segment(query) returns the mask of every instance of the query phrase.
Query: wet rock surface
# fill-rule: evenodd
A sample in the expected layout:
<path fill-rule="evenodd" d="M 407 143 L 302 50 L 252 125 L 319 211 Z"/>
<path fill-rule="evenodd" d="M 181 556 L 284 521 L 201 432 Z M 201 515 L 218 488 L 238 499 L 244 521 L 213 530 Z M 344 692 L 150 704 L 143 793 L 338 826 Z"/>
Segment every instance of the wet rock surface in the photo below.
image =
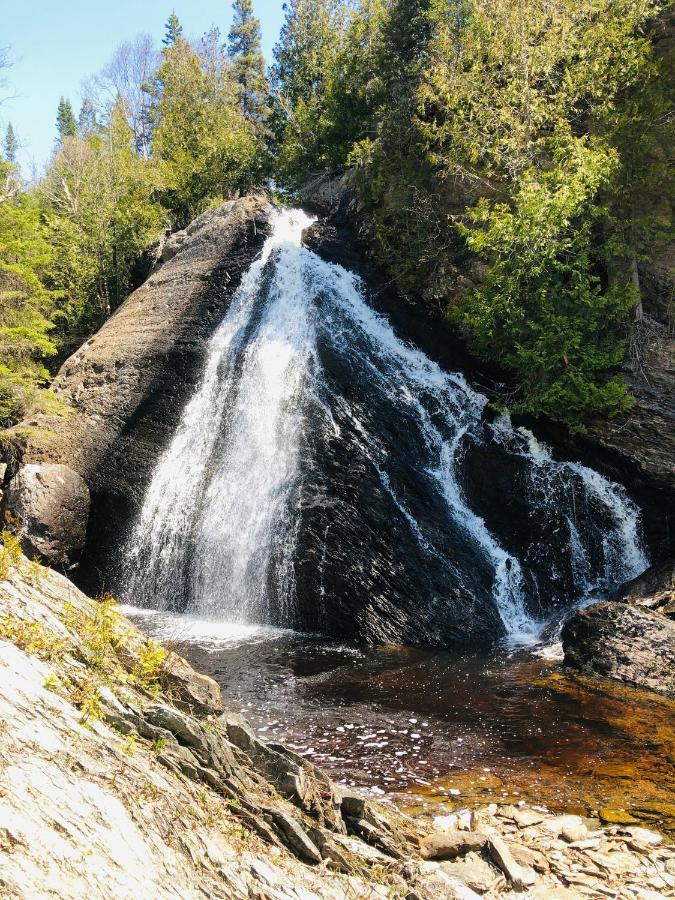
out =
<path fill-rule="evenodd" d="M 572 437 L 552 423 L 537 422 L 538 431 L 567 455 L 577 458 L 611 478 L 627 485 L 645 512 L 645 524 L 655 557 L 673 557 L 672 509 L 675 504 L 675 397 L 674 341 L 667 327 L 648 317 L 637 330 L 622 375 L 636 401 L 627 415 L 589 422 L 587 431 Z M 443 316 L 448 301 L 480 283 L 482 268 L 463 251 L 458 253 L 456 267 L 434 275 L 435 282 L 422 287 L 420 298 L 402 299 L 391 289 L 388 278 L 372 263 L 371 225 L 366 211 L 359 203 L 348 172 L 329 171 L 308 181 L 301 193 L 302 203 L 319 217 L 317 221 L 305 234 L 306 245 L 325 258 L 352 267 L 356 266 L 369 276 L 380 306 L 414 342 L 445 365 L 462 371 L 488 391 L 505 378 L 504 373 L 476 361 L 467 352 L 461 340 L 449 330 Z M 672 246 L 641 266 L 646 304 L 665 322 L 673 289 Z"/>
<path fill-rule="evenodd" d="M 631 604 L 646 609 L 661 613 L 671 619 L 675 619 L 675 569 L 671 560 L 663 564 L 653 566 L 641 575 L 623 585 L 612 595 L 611 599 Z"/>
<path fill-rule="evenodd" d="M 551 814 L 544 808 L 495 804 L 436 818 L 411 818 L 337 786 L 306 760 L 278 744 L 264 745 L 238 713 L 221 713 L 216 695 L 194 716 L 174 705 L 160 685 L 148 685 L 148 653 L 155 648 L 111 607 L 90 601 L 62 576 L 22 561 L 0 586 L 0 773 L 0 891 L 17 898 L 101 896 L 105 898 L 160 897 L 284 898 L 405 897 L 421 900 L 480 897 L 589 897 L 650 898 L 670 895 L 675 887 L 675 850 L 655 831 L 639 826 Z M 201 680 L 183 661 L 180 681 Z M 176 668 L 175 654 L 169 654 L 162 667 Z"/>
<path fill-rule="evenodd" d="M 90 494 L 87 484 L 81 476 L 66 465 L 43 463 L 22 466 L 10 482 L 7 490 L 6 507 L 19 528 L 26 546 L 32 554 L 37 554 L 48 563 L 58 565 L 75 561 L 84 547 L 90 507 Z"/>
<path fill-rule="evenodd" d="M 161 252 L 159 266 L 145 283 L 128 298 L 103 327 L 63 364 L 52 386 L 59 400 L 72 410 L 66 418 L 43 415 L 21 425 L 22 431 L 31 430 L 23 454 L 23 463 L 54 463 L 68 466 L 85 480 L 91 491 L 92 505 L 82 572 L 82 581 L 97 591 L 106 581 L 102 572 L 124 538 L 127 522 L 134 515 L 159 454 L 171 439 L 184 404 L 190 396 L 204 360 L 207 341 L 219 323 L 241 278 L 262 245 L 271 208 L 265 195 L 254 195 L 228 202 L 200 216 L 183 232 L 170 236 Z"/>
<path fill-rule="evenodd" d="M 564 625 L 562 639 L 566 665 L 581 672 L 600 675 L 671 696 L 675 696 L 675 623 L 657 612 L 624 603 L 610 601 L 592 605 L 574 614 Z"/>

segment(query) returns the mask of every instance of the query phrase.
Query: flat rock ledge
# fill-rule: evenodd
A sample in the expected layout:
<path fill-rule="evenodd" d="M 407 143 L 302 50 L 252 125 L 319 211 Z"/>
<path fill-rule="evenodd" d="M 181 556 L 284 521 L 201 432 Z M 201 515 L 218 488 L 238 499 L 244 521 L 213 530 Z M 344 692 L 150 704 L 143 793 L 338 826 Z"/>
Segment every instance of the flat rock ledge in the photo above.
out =
<path fill-rule="evenodd" d="M 660 898 L 675 892 L 675 851 L 658 833 L 641 828 L 553 814 L 543 809 L 496 805 L 434 818 L 413 818 L 334 785 L 319 769 L 279 744 L 263 744 L 240 714 L 224 709 L 217 683 L 193 670 L 185 660 L 144 637 L 110 599 L 91 601 L 64 577 L 24 558 L 8 558 L 3 550 L 4 578 L 0 587 L 0 895 L 21 898 L 227 898 L 231 900 L 309 900 L 313 898 L 403 898 L 421 900 L 487 897 L 575 898 L 579 897 Z"/>

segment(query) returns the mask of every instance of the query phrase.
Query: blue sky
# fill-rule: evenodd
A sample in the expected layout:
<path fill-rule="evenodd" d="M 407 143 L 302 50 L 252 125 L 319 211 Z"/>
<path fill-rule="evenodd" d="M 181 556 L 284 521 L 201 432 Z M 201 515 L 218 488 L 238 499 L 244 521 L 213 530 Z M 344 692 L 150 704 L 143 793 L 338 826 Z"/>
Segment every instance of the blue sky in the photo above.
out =
<path fill-rule="evenodd" d="M 59 96 L 64 95 L 70 98 L 77 113 L 81 99 L 81 81 L 99 70 L 108 61 L 117 45 L 141 32 L 148 32 L 160 43 L 168 16 L 174 8 L 188 37 L 200 35 L 216 24 L 226 36 L 231 20 L 231 0 L 114 0 L 105 3 L 95 0 L 25 0 L 21 2 L 0 1 L 0 46 L 9 45 L 14 63 L 8 74 L 8 84 L 0 90 L 0 98 L 10 97 L 0 105 L 0 125 L 3 129 L 10 120 L 23 143 L 20 160 L 28 175 L 32 161 L 41 167 L 51 154 L 55 136 L 54 123 Z M 264 53 L 269 61 L 283 19 L 282 0 L 253 0 L 254 10 L 262 24 Z"/>

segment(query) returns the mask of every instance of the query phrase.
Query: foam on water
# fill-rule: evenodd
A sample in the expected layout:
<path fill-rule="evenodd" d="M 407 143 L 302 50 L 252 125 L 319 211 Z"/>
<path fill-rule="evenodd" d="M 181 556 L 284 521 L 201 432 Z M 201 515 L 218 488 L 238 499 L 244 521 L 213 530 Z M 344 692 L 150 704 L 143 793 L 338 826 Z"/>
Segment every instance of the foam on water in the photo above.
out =
<path fill-rule="evenodd" d="M 264 641 L 277 640 L 281 637 L 294 634 L 291 630 L 264 625 L 247 625 L 242 623 L 208 619 L 197 615 L 174 613 L 123 604 L 120 608 L 124 615 L 141 623 L 150 618 L 149 629 L 156 639 L 170 643 L 188 643 L 215 652 L 237 644 L 251 645 Z"/>

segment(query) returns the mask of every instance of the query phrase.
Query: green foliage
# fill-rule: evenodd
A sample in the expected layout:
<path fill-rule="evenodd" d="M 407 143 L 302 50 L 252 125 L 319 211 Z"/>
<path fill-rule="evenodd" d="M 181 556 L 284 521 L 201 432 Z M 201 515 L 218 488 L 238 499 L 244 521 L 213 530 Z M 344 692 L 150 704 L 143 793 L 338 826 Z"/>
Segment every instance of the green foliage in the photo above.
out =
<path fill-rule="evenodd" d="M 65 653 L 65 642 L 47 630 L 41 622 L 25 620 L 11 615 L 0 617 L 0 639 L 9 641 L 28 654 L 37 656 L 41 659 L 52 662 L 59 661 Z"/>
<path fill-rule="evenodd" d="M 67 138 L 74 137 L 77 133 L 77 122 L 70 101 L 61 96 L 57 111 L 56 125 L 59 142 L 63 141 Z"/>
<path fill-rule="evenodd" d="M 622 327 L 637 298 L 626 278 L 608 282 L 608 209 L 602 200 L 612 195 L 623 161 L 607 136 L 606 121 L 615 117 L 624 91 L 646 78 L 651 47 L 640 31 L 656 5 L 639 0 L 564 2 L 499 0 L 488 8 L 475 0 L 463 4 L 459 15 L 436 9 L 435 35 L 429 46 L 429 61 L 417 91 L 417 124 L 422 148 L 442 192 L 463 189 L 467 201 L 459 228 L 469 248 L 484 258 L 490 267 L 482 286 L 452 306 L 451 317 L 469 331 L 474 347 L 515 374 L 520 395 L 514 408 L 559 419 L 579 428 L 585 415 L 620 413 L 630 404 L 623 385 L 606 374 L 617 367 L 623 355 Z"/>
<path fill-rule="evenodd" d="M 91 728 L 91 723 L 102 720 L 104 712 L 100 691 L 94 680 L 89 678 L 85 678 L 78 684 L 73 685 L 69 693 L 69 700 L 81 711 L 80 724 L 87 728 Z"/>
<path fill-rule="evenodd" d="M 127 755 L 132 756 L 136 751 L 138 743 L 138 734 L 135 732 L 129 732 L 125 737 L 122 748 L 122 751 Z"/>
<path fill-rule="evenodd" d="M 470 248 L 490 259 L 491 264 L 485 282 L 451 307 L 451 315 L 461 326 L 469 328 L 472 346 L 482 355 L 498 361 L 517 376 L 520 395 L 512 407 L 517 411 L 543 413 L 577 428 L 586 414 L 612 414 L 626 410 L 631 403 L 623 383 L 604 374 L 619 365 L 624 349 L 617 337 L 618 329 L 636 300 L 631 289 L 617 284 L 603 289 L 593 257 L 593 229 L 605 212 L 593 202 L 616 167 L 616 159 L 579 141 L 575 154 L 566 155 L 555 168 L 544 174 L 533 172 L 523 174 L 519 191 L 510 204 L 482 200 L 468 212 L 468 224 L 461 227 Z"/>
<path fill-rule="evenodd" d="M 479 353 L 511 375 L 513 407 L 581 426 L 586 415 L 619 413 L 631 402 L 613 374 L 621 361 L 629 320 L 642 314 L 639 263 L 671 239 L 673 66 L 672 44 L 654 24 L 666 0 L 315 0 L 289 0 L 274 57 L 271 98 L 252 0 L 236 0 L 226 49 L 216 27 L 191 47 L 174 11 L 168 19 L 161 56 L 147 35 L 120 46 L 108 67 L 90 85 L 77 122 L 69 101 L 61 97 L 57 117 L 58 143 L 46 175 L 33 190 L 23 188 L 14 165 L 18 143 L 10 126 L 0 161 L 0 428 L 53 401 L 46 390 L 49 358 L 71 349 L 102 323 L 133 288 L 139 260 L 167 223 L 180 228 L 209 206 L 260 185 L 272 172 L 279 189 L 297 188 L 315 171 L 348 165 L 372 220 L 374 249 L 402 292 L 432 295 L 449 306 L 449 319 Z M 468 294 L 461 273 L 469 269 L 475 286 Z"/>
<path fill-rule="evenodd" d="M 260 21 L 253 15 L 252 0 L 236 0 L 233 4 L 233 20 L 228 36 L 228 56 L 233 61 L 234 75 L 239 87 L 239 102 L 244 116 L 252 125 L 258 134 L 264 139 L 267 132 L 267 120 L 269 116 L 270 88 L 267 78 L 265 62 L 261 47 Z"/>
<path fill-rule="evenodd" d="M 0 581 L 6 580 L 12 570 L 20 564 L 22 556 L 21 542 L 18 536 L 6 529 L 4 529 L 0 535 L 2 542 L 0 549 Z"/>
<path fill-rule="evenodd" d="M 53 255 L 35 198 L 23 192 L 15 169 L 11 164 L 0 159 L 0 427 L 8 426 L 31 410 L 53 406 L 53 399 L 45 388 L 49 375 L 42 361 L 57 351 L 50 336 L 53 326 L 51 321 L 56 295 L 45 287 L 45 275 L 53 260 Z"/>
<path fill-rule="evenodd" d="M 47 271 L 50 286 L 61 298 L 53 314 L 63 343 L 73 346 L 101 324 L 126 296 L 131 286 L 134 267 L 140 255 L 161 230 L 166 214 L 153 198 L 154 176 L 151 164 L 136 153 L 132 131 L 126 122 L 120 104 L 115 104 L 105 127 L 95 130 L 86 137 L 69 137 L 63 141 L 37 191 L 43 213 L 44 228 L 52 251 L 52 261 Z"/>
<path fill-rule="evenodd" d="M 159 98 L 154 109 L 157 123 L 152 144 L 162 202 L 171 212 L 176 226 L 182 227 L 216 200 L 221 200 L 250 188 L 255 181 L 257 158 L 257 142 L 252 129 L 242 114 L 237 102 L 237 84 L 227 68 L 215 68 L 209 73 L 202 69 L 198 55 L 188 43 L 180 38 L 164 51 L 164 58 L 157 74 L 156 92 Z"/>
<path fill-rule="evenodd" d="M 70 102 L 62 96 L 57 113 L 57 143 L 45 175 L 29 190 L 21 181 L 14 163 L 19 142 L 9 125 L 0 162 L 0 427 L 12 425 L 33 410 L 60 410 L 47 389 L 49 357 L 63 359 L 106 320 L 136 285 L 145 266 L 144 255 L 168 224 L 181 228 L 204 209 L 259 185 L 269 173 L 268 88 L 260 45 L 260 27 L 247 0 L 237 0 L 227 55 L 215 27 L 201 40 L 197 53 L 184 38 L 182 27 L 174 12 L 169 18 L 161 56 L 146 35 L 121 45 L 104 71 L 87 83 L 87 91 L 77 121 Z"/>
<path fill-rule="evenodd" d="M 670 236 L 668 145 L 672 135 L 672 78 L 672 62 L 666 50 L 659 60 L 647 31 L 663 4 L 658 0 L 365 0 L 348 8 L 326 2 L 314 18 L 301 0 L 290 5 L 277 55 L 277 104 L 284 108 L 278 175 L 293 187 L 314 169 L 329 165 L 351 164 L 356 184 L 373 217 L 375 250 L 405 293 L 428 290 L 450 303 L 449 318 L 468 337 L 475 351 L 503 367 L 512 376 L 514 408 L 559 419 L 577 429 L 587 415 L 620 413 L 631 403 L 623 386 L 612 374 L 620 363 L 631 309 L 640 310 L 637 262 Z M 455 273 L 479 259 L 484 266 L 480 285 L 465 294 Z"/>
<path fill-rule="evenodd" d="M 19 147 L 19 142 L 11 122 L 7 126 L 5 133 L 4 146 L 3 145 L 5 159 L 9 163 L 15 165 L 17 161 L 16 157 Z"/>
<path fill-rule="evenodd" d="M 298 185 L 315 169 L 342 163 L 348 142 L 340 132 L 350 127 L 347 117 L 333 100 L 336 82 L 345 60 L 344 52 L 348 12 L 347 4 L 341 0 L 293 0 L 287 8 L 286 19 L 274 51 L 275 61 L 273 72 L 275 87 L 274 125 L 278 143 L 276 167 L 278 175 L 283 182 L 292 186 Z"/>
<path fill-rule="evenodd" d="M 163 40 L 163 45 L 166 47 L 170 47 L 177 43 L 178 39 L 182 39 L 183 32 L 183 28 L 174 10 L 167 21 L 165 28 L 165 36 Z"/>
<path fill-rule="evenodd" d="M 166 650 L 158 643 L 149 639 L 139 650 L 137 661 L 132 671 L 132 677 L 138 686 L 152 694 L 157 694 L 161 692 L 160 679 L 167 656 Z"/>

